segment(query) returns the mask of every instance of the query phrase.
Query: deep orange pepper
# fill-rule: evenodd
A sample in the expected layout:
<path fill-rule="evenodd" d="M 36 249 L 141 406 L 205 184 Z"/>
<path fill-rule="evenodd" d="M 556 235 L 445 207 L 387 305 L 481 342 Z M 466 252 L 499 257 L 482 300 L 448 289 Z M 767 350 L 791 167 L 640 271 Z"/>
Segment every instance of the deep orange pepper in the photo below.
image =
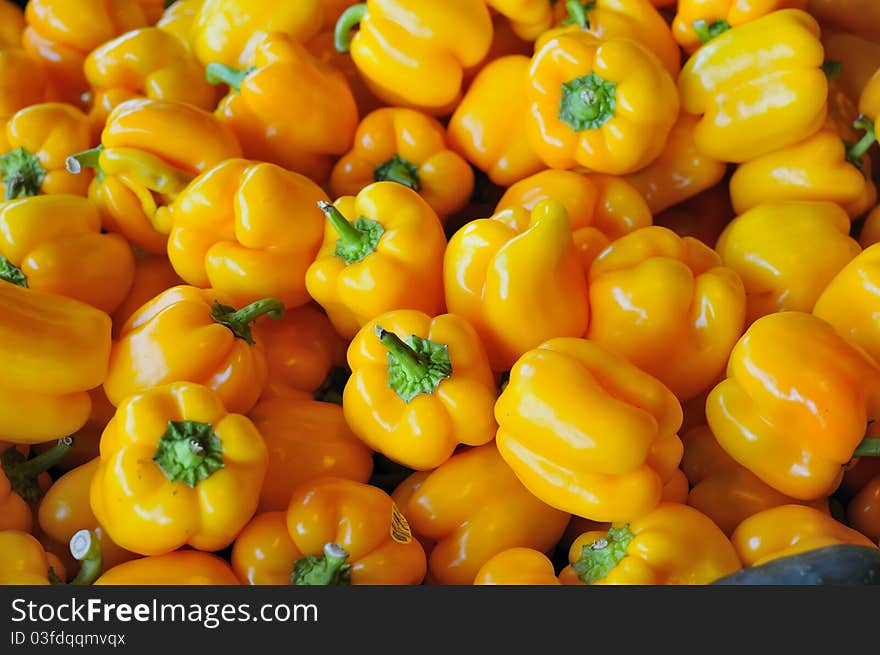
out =
<path fill-rule="evenodd" d="M 119 564 L 104 572 L 93 584 L 98 585 L 117 585 L 130 586 L 153 585 L 197 585 L 228 586 L 240 584 L 238 579 L 227 562 L 216 555 L 210 553 L 191 550 L 179 550 L 167 554 L 140 558 Z"/>
<path fill-rule="evenodd" d="M 556 575 L 553 564 L 545 554 L 533 549 L 518 547 L 502 551 L 491 558 L 477 571 L 473 585 L 560 585 L 561 583 Z"/>

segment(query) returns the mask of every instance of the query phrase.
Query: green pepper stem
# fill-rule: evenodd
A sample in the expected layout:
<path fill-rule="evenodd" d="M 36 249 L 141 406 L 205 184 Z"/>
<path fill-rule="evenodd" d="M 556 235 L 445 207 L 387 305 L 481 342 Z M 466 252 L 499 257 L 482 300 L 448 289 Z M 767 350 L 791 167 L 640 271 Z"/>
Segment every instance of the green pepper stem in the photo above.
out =
<path fill-rule="evenodd" d="M 875 457 L 880 456 L 880 437 L 865 437 L 856 448 L 853 454 L 853 458 L 864 457 Z"/>
<path fill-rule="evenodd" d="M 336 585 L 350 585 L 350 566 L 347 562 L 349 554 L 341 545 L 331 542 L 324 545 L 322 556 L 308 556 L 295 561 L 290 584 L 297 585 L 321 586 Z"/>
<path fill-rule="evenodd" d="M 67 172 L 74 174 L 80 174 L 83 167 L 99 169 L 99 162 L 100 156 L 104 149 L 103 145 L 98 146 L 67 157 L 65 165 Z"/>
<path fill-rule="evenodd" d="M 94 532 L 86 529 L 77 532 L 72 536 L 69 544 L 71 553 L 75 559 L 81 562 L 80 568 L 75 578 L 71 581 L 70 585 L 91 585 L 100 575 L 102 571 L 102 557 L 100 541 Z"/>
<path fill-rule="evenodd" d="M 333 204 L 325 201 L 319 201 L 318 205 L 329 221 L 343 242 L 353 243 L 362 241 L 362 233 L 350 223 Z"/>
<path fill-rule="evenodd" d="M 380 326 L 376 326 L 375 330 L 379 339 L 388 351 L 389 354 L 401 368 L 403 368 L 407 375 L 413 378 L 422 378 L 427 374 L 428 368 L 421 360 L 416 351 L 402 340 L 395 334 L 386 330 Z"/>
<path fill-rule="evenodd" d="M 702 43 L 705 44 L 712 40 L 727 30 L 731 29 L 731 25 L 726 20 L 717 20 L 710 24 L 705 20 L 697 20 L 692 25 L 695 32 Z"/>
<path fill-rule="evenodd" d="M 392 158 L 385 162 L 375 169 L 374 174 L 374 182 L 389 181 L 397 183 L 417 191 L 421 189 L 418 167 L 396 154 Z"/>
<path fill-rule="evenodd" d="M 34 196 L 38 194 L 47 171 L 40 163 L 38 158 L 22 148 L 18 148 L 0 156 L 0 175 L 5 187 L 4 200 L 7 201 L 19 198 Z"/>
<path fill-rule="evenodd" d="M 236 92 L 240 92 L 242 82 L 255 70 L 255 66 L 242 70 L 237 69 L 217 62 L 212 62 L 207 65 L 205 71 L 205 75 L 208 82 L 213 85 L 224 83 L 231 87 Z"/>
<path fill-rule="evenodd" d="M 825 60 L 821 66 L 822 69 L 828 80 L 833 80 L 841 74 L 844 65 L 841 62 L 832 60 Z"/>
<path fill-rule="evenodd" d="M 274 298 L 266 298 L 250 304 L 238 310 L 222 304 L 215 300 L 212 309 L 211 317 L 215 321 L 227 327 L 238 337 L 244 339 L 247 343 L 252 345 L 255 343 L 250 324 L 258 318 L 264 315 L 268 315 L 272 318 L 278 320 L 285 314 L 285 308 L 283 302 Z"/>
<path fill-rule="evenodd" d="M 847 149 L 846 158 L 848 161 L 861 170 L 862 166 L 861 160 L 868 151 L 873 145 L 877 138 L 874 126 L 870 119 L 862 114 L 853 124 L 856 129 L 865 130 L 865 133 L 858 143 L 851 146 Z"/>
<path fill-rule="evenodd" d="M 28 460 L 24 459 L 22 455 L 13 447 L 4 452 L 0 460 L 0 464 L 13 490 L 27 502 L 37 502 L 42 496 L 43 491 L 38 482 L 38 476 L 59 463 L 71 449 L 73 445 L 73 437 L 66 437 L 61 439 L 50 449 Z"/>
<path fill-rule="evenodd" d="M 562 26 L 576 24 L 582 29 L 586 30 L 590 28 L 589 17 L 590 13 L 595 9 L 596 5 L 595 1 L 584 3 L 580 0 L 568 0 L 565 5 L 568 14 L 568 18 L 562 22 Z"/>
<path fill-rule="evenodd" d="M 27 279 L 22 270 L 14 265 L 5 257 L 0 254 L 0 279 L 9 283 L 26 288 L 27 288 Z"/>
<path fill-rule="evenodd" d="M 335 48 L 338 53 L 345 53 L 349 51 L 351 46 L 351 30 L 363 20 L 367 13 L 367 3 L 361 3 L 349 7 L 341 16 L 337 22 L 334 31 L 334 44 Z"/>

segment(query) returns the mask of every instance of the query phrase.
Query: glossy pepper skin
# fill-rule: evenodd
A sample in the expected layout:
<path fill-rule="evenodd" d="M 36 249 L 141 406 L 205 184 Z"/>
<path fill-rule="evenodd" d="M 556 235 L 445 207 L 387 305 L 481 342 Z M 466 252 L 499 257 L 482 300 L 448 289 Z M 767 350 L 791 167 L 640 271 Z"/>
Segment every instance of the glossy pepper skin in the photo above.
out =
<path fill-rule="evenodd" d="M 587 339 L 555 338 L 524 354 L 511 370 L 508 384 L 496 403 L 495 414 L 499 425 L 496 440 L 499 451 L 522 483 L 543 502 L 560 509 L 598 522 L 627 521 L 649 512 L 660 502 L 664 484 L 671 478 L 682 456 L 682 444 L 676 433 L 682 421 L 681 405 L 669 389 L 653 377 Z"/>
<path fill-rule="evenodd" d="M 686 497 L 686 503 L 712 519 L 725 534 L 730 536 L 738 525 L 747 518 L 767 509 L 790 504 L 805 504 L 825 513 L 830 513 L 826 497 L 809 502 L 800 502 L 777 491 L 732 459 L 720 446 L 709 428 L 704 424 L 682 434 L 684 449 L 681 467 L 692 487 Z"/>
<path fill-rule="evenodd" d="M 87 56 L 84 63 L 85 76 L 93 90 L 105 99 L 97 98 L 92 103 L 91 120 L 101 130 L 114 103 L 109 99 L 115 96 L 144 97 L 159 100 L 188 103 L 207 111 L 214 110 L 218 99 L 216 90 L 205 78 L 203 68 L 180 40 L 170 33 L 151 26 L 130 31 L 102 44 Z"/>
<path fill-rule="evenodd" d="M 860 252 L 859 244 L 849 236 L 850 221 L 845 211 L 833 203 L 792 201 L 761 204 L 739 216 L 725 228 L 718 241 L 716 248 L 725 265 L 736 271 L 744 283 L 747 295 L 747 325 L 772 312 L 791 310 L 809 313 L 826 286 L 836 274 Z"/>
<path fill-rule="evenodd" d="M 46 472 L 64 458 L 71 448 L 71 439 L 58 440 L 49 451 L 41 455 L 26 457 L 28 449 L 23 454 L 19 448 L 5 443 L 0 445 L 0 530 L 16 530 L 30 532 L 33 527 L 33 508 L 53 482 Z"/>
<path fill-rule="evenodd" d="M 561 583 L 555 573 L 553 564 L 545 554 L 534 549 L 518 547 L 505 550 L 492 557 L 480 568 L 475 577 L 473 585 L 560 585 Z"/>
<path fill-rule="evenodd" d="M 685 201 L 713 187 L 721 181 L 727 171 L 726 164 L 706 155 L 698 149 L 694 139 L 694 131 L 700 119 L 696 116 L 681 112 L 669 135 L 665 148 L 654 162 L 639 171 L 626 176 L 626 180 L 640 191 L 647 202 L 652 213 L 656 214 Z"/>
<path fill-rule="evenodd" d="M 694 139 L 699 151 L 719 161 L 740 163 L 799 142 L 822 127 L 827 115 L 828 80 L 821 67 L 824 59 L 818 23 L 805 12 L 794 9 L 783 9 L 723 32 L 697 51 L 686 63 L 678 80 L 682 110 L 702 117 L 694 131 Z"/>
<path fill-rule="evenodd" d="M 673 79 L 654 54 L 635 41 L 619 37 L 602 42 L 586 32 L 563 33 L 546 42 L 532 59 L 527 85 L 530 115 L 527 126 L 531 146 L 548 167 L 560 169 L 583 167 L 596 172 L 623 175 L 644 168 L 661 154 L 679 111 L 679 101 Z"/>
<path fill-rule="evenodd" d="M 286 508 L 295 490 L 307 482 L 324 477 L 332 477 L 367 483 L 373 470 L 372 451 L 358 439 L 346 422 L 342 407 L 334 403 L 316 401 L 306 392 L 291 392 L 283 396 L 263 400 L 250 411 L 248 415 L 264 439 L 269 455 L 269 465 L 261 491 L 258 512 L 279 511 Z"/>
<path fill-rule="evenodd" d="M 873 476 L 846 505 L 846 515 L 848 524 L 871 540 L 875 545 L 880 539 L 880 476 Z"/>
<path fill-rule="evenodd" d="M 39 541 L 27 532 L 13 529 L 0 530 L 0 585 L 49 585 L 49 570 L 51 565 L 46 553 Z"/>
<path fill-rule="evenodd" d="M 352 373 L 343 392 L 343 408 L 346 420 L 354 433 L 372 449 L 382 453 L 390 459 L 414 470 L 432 470 L 447 461 L 459 444 L 477 446 L 492 441 L 496 428 L 493 411 L 497 390 L 485 352 L 475 331 L 463 318 L 449 314 L 433 317 L 414 310 L 396 310 L 379 316 L 367 323 L 351 342 L 348 351 L 348 363 Z"/>
<path fill-rule="evenodd" d="M 189 284 L 204 288 L 212 288 L 229 296 L 234 304 L 247 304 L 266 297 L 278 298 L 286 307 L 293 308 L 306 304 L 310 300 L 305 283 L 305 274 L 318 252 L 326 219 L 317 204 L 327 198 L 322 189 L 307 177 L 272 164 L 240 159 L 229 159 L 206 172 L 191 183 L 161 215 L 171 226 L 168 242 L 168 256 L 176 272 Z"/>
<path fill-rule="evenodd" d="M 478 333 L 486 349 L 493 371 L 507 371 L 520 355 L 547 339 L 559 335 L 576 337 L 584 334 L 588 325 L 589 313 L 586 279 L 582 269 L 581 256 L 571 233 L 571 224 L 564 206 L 555 200 L 538 202 L 528 218 L 512 211 L 498 213 L 492 218 L 472 221 L 456 232 L 450 240 L 445 253 L 443 274 L 446 304 L 449 311 L 468 320 Z M 526 323 L 517 317 L 530 316 Z"/>
<path fill-rule="evenodd" d="M 880 66 L 874 73 L 864 86 L 861 91 L 858 101 L 859 112 L 872 120 L 876 120 L 880 115 Z"/>
<path fill-rule="evenodd" d="M 111 321 L 105 313 L 78 301 L 23 288 L 12 284 L 0 283 L 0 304 L 5 308 L 0 323 L 0 341 L 3 345 L 5 370 L 11 385 L 0 383 L 0 440 L 28 444 L 40 443 L 77 432 L 87 420 L 91 409 L 89 390 L 101 385 L 107 372 L 111 342 Z M 33 340 L 36 333 L 42 335 L 38 341 Z"/>
<path fill-rule="evenodd" d="M 300 0 L 290 3 L 281 3 L 270 0 L 204 0 L 198 8 L 190 30 L 193 51 L 203 66 L 216 62 L 235 68 L 243 68 L 251 65 L 262 40 L 268 33 L 277 32 L 285 34 L 292 40 L 301 44 L 319 32 L 322 25 L 321 0 Z"/>
<path fill-rule="evenodd" d="M 266 299 L 236 310 L 229 298 L 220 292 L 179 285 L 164 291 L 145 304 L 126 321 L 114 342 L 104 388 L 110 402 L 117 407 L 128 397 L 157 386 L 186 381 L 210 387 L 230 412 L 245 413 L 253 407 L 265 387 L 267 376 L 267 368 L 262 345 L 254 338 L 250 323 L 264 314 L 280 316 L 284 307 L 275 299 Z"/>
<path fill-rule="evenodd" d="M 68 104 L 52 102 L 31 105 L 15 113 L 5 125 L 7 151 L 0 156 L 0 184 L 3 188 L 5 201 L 39 194 L 65 193 L 86 196 L 90 179 L 89 175 L 75 176 L 65 171 L 65 161 L 70 154 L 91 147 L 91 137 L 87 117 L 77 108 Z"/>
<path fill-rule="evenodd" d="M 273 163 L 323 182 L 331 168 L 331 157 L 344 154 L 351 146 L 358 124 L 358 108 L 346 78 L 339 70 L 313 57 L 305 47 L 282 34 L 272 33 L 259 43 L 252 66 L 241 70 L 213 62 L 206 69 L 207 79 L 213 83 L 223 82 L 229 85 L 230 93 L 220 103 L 214 114 L 234 131 L 242 146 L 246 157 Z M 278 98 L 292 88 L 308 89 L 308 102 L 278 102 Z"/>
<path fill-rule="evenodd" d="M 595 258 L 616 239 L 652 223 L 651 212 L 639 191 L 620 177 L 597 174 L 583 174 L 571 171 L 547 170 L 528 177 L 508 187 L 495 208 L 495 217 L 507 221 L 524 224 L 528 222 L 530 214 L 541 201 L 556 200 L 564 206 L 568 216 L 573 239 L 578 250 L 583 270 L 587 275 Z"/>
<path fill-rule="evenodd" d="M 834 544 L 846 543 L 872 547 L 878 546 L 865 536 L 837 521 L 828 515 L 812 508 L 799 505 L 784 505 L 761 512 L 744 520 L 733 533 L 731 540 L 744 566 L 758 566 L 778 558 Z"/>
<path fill-rule="evenodd" d="M 188 586 L 199 585 L 225 586 L 238 585 L 239 581 L 228 563 L 216 555 L 192 550 L 180 550 L 161 555 L 140 558 L 119 564 L 107 570 L 95 580 L 94 585 L 184 585 Z"/>
<path fill-rule="evenodd" d="M 677 12 L 673 21 L 672 29 L 676 42 L 690 55 L 717 35 L 731 28 L 754 20 L 778 10 L 788 8 L 805 10 L 808 0 L 681 0 L 677 4 Z"/>
<path fill-rule="evenodd" d="M 474 177 L 472 169 L 462 157 L 448 148 L 445 129 L 436 119 L 426 114 L 406 108 L 386 107 L 375 111 L 364 118 L 355 135 L 353 148 L 335 164 L 329 182 L 329 188 L 334 197 L 357 194 L 373 182 L 387 181 L 396 182 L 418 192 L 442 219 L 461 210 L 468 204 L 474 188 Z"/>
<path fill-rule="evenodd" d="M 88 0 L 72 3 L 67 0 L 36 0 L 27 4 L 25 11 L 27 26 L 22 37 L 24 49 L 43 61 L 49 73 L 53 97 L 59 100 L 75 103 L 79 101 L 79 95 L 89 89 L 83 70 L 84 59 L 93 49 L 123 33 L 148 25 L 148 19 L 137 0 L 121 0 L 110 2 L 103 0 Z"/>
<path fill-rule="evenodd" d="M 192 31 L 192 26 L 204 0 L 178 0 L 167 6 L 161 17 L 154 25 L 160 29 L 176 37 L 187 49 L 191 51 Z"/>
<path fill-rule="evenodd" d="M 530 65 L 530 58 L 524 55 L 510 55 L 496 59 L 481 69 L 458 104 L 448 124 L 448 138 L 451 147 L 488 176 L 492 182 L 501 186 L 508 186 L 543 169 L 543 163 L 529 144 L 526 132 L 528 109 L 525 81 Z M 504 96 L 504 103 L 498 103 L 497 98 Z"/>
<path fill-rule="evenodd" d="M 554 18 L 553 9 L 553 3 L 545 0 L 487 0 L 487 6 L 509 20 L 514 32 L 520 39 L 527 41 L 533 41 L 551 27 Z"/>
<path fill-rule="evenodd" d="M 369 0 L 365 3 L 352 6 L 343 14 L 336 26 L 337 51 L 349 52 L 374 94 L 389 105 L 411 107 L 438 114 L 449 113 L 460 98 L 465 71 L 483 61 L 490 49 L 493 35 L 492 22 L 488 7 L 483 0 L 454 0 L 440 4 L 414 0 Z M 358 30 L 353 37 L 351 32 L 357 24 Z"/>
<path fill-rule="evenodd" d="M 131 287 L 134 271 L 134 258 L 128 243 L 118 235 L 102 233 L 98 211 L 86 198 L 67 194 L 56 194 L 22 198 L 0 204 L 0 263 L 3 269 L 0 280 L 31 289 L 69 297 L 109 313 L 120 305 Z"/>
<path fill-rule="evenodd" d="M 47 101 L 47 74 L 42 61 L 32 56 L 21 48 L 12 46 L 0 46 L 0 120 L 5 121 L 9 116 L 26 107 Z M 4 141 L 3 136 L 0 132 L 0 142 Z"/>
<path fill-rule="evenodd" d="M 122 403 L 102 435 L 100 460 L 91 482 L 90 503 L 95 516 L 110 538 L 123 548 L 142 555 L 163 555 L 188 544 L 199 550 L 216 551 L 228 546 L 254 514 L 268 463 L 266 445 L 251 421 L 240 414 L 226 413 L 218 395 L 206 387 L 190 383 L 175 383 L 130 396 Z"/>
<path fill-rule="evenodd" d="M 183 285 L 183 282 L 176 273 L 166 257 L 135 251 L 135 259 L 134 278 L 130 289 L 125 299 L 112 314 L 114 338 L 118 338 L 120 331 L 131 316 L 145 304 L 161 293 L 175 286 Z"/>
<path fill-rule="evenodd" d="M 880 411 L 880 368 L 862 351 L 851 346 L 826 322 L 810 314 L 794 311 L 785 311 L 760 318 L 751 325 L 731 353 L 726 378 L 711 390 L 706 403 L 706 414 L 709 426 L 721 446 L 731 457 L 779 492 L 800 500 L 813 500 L 830 495 L 840 483 L 844 469 L 865 434 L 868 419 L 874 419 Z"/>
<path fill-rule="evenodd" d="M 835 26 L 860 35 L 873 41 L 880 41 L 880 6 L 871 0 L 809 0 L 808 9 L 821 22 L 830 26 Z"/>
<path fill-rule="evenodd" d="M 305 285 L 311 297 L 323 307 L 337 332 L 345 339 L 350 339 L 370 320 L 383 313 L 397 309 L 411 309 L 434 315 L 441 313 L 444 305 L 442 282 L 443 257 L 446 245 L 446 238 L 438 215 L 416 191 L 395 182 L 383 181 L 370 184 L 354 196 L 344 196 L 332 204 L 324 202 L 317 204 L 326 217 L 322 245 L 305 273 Z"/>
<path fill-rule="evenodd" d="M 652 511 L 628 523 L 616 523 L 607 531 L 586 532 L 576 539 L 569 551 L 570 565 L 559 575 L 564 584 L 610 585 L 706 585 L 743 567 L 731 542 L 710 519 L 697 510 L 686 505 L 663 503 Z"/>
<path fill-rule="evenodd" d="M 549 552 L 562 535 L 571 516 L 543 503 L 521 485 L 492 442 L 483 446 L 461 450 L 436 470 L 413 473 L 396 488 L 393 497 L 407 518 L 415 536 L 422 542 L 429 553 L 427 583 L 445 585 L 471 585 L 480 568 L 495 555 L 510 548 L 523 547 Z"/>
<path fill-rule="evenodd" d="M 740 278 L 731 268 L 723 266 L 721 259 L 711 248 L 691 237 L 680 237 L 667 228 L 651 225 L 616 240 L 595 259 L 589 273 L 590 312 L 591 318 L 587 338 L 630 361 L 665 385 L 681 400 L 688 400 L 712 385 L 723 371 L 731 350 L 744 329 L 746 309 L 746 291 Z"/>

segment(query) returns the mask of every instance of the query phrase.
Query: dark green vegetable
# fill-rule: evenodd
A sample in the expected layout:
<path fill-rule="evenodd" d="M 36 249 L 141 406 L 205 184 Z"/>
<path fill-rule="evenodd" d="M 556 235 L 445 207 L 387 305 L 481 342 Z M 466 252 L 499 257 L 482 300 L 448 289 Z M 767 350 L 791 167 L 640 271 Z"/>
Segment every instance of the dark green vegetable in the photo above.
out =
<path fill-rule="evenodd" d="M 825 547 L 774 560 L 759 566 L 747 568 L 715 581 L 713 585 L 810 585 L 843 586 L 880 585 L 880 550 L 864 546 L 845 544 Z"/>

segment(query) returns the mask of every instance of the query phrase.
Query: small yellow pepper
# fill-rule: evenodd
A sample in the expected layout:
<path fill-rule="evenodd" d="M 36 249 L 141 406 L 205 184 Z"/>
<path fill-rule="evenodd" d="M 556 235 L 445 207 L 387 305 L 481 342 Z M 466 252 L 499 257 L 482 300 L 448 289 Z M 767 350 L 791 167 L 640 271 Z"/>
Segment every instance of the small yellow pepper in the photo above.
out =
<path fill-rule="evenodd" d="M 682 421 L 681 405 L 669 389 L 639 368 L 586 339 L 562 338 L 550 340 L 522 356 L 510 372 L 509 382 L 494 407 L 499 427 L 496 438 L 498 450 L 523 484 L 543 502 L 572 514 L 597 521 L 627 521 L 651 511 L 661 500 L 664 484 L 674 475 L 682 455 L 682 444 L 676 433 Z"/>
<path fill-rule="evenodd" d="M 69 471 L 89 462 L 97 457 L 99 453 L 100 436 L 116 409 L 107 399 L 102 386 L 98 386 L 88 392 L 91 402 L 91 412 L 85 424 L 78 430 L 71 435 L 73 442 L 72 446 L 63 459 L 56 463 L 54 467 L 61 471 Z M 35 453 L 42 453 L 54 448 L 57 442 L 50 441 L 31 446 Z"/>
<path fill-rule="evenodd" d="M 227 413 L 218 395 L 206 387 L 190 383 L 175 383 L 130 396 L 121 404 L 102 435 L 100 460 L 91 482 L 90 503 L 98 523 L 115 543 L 132 552 L 145 555 L 163 555 L 186 545 L 205 551 L 217 551 L 229 545 L 254 514 L 268 463 L 267 447 L 252 422 L 243 415 Z"/>
<path fill-rule="evenodd" d="M 408 520 L 414 534 L 429 552 L 427 584 L 468 585 L 472 584 L 480 568 L 495 555 L 510 548 L 523 547 L 549 552 L 565 532 L 570 516 L 543 503 L 522 485 L 502 458 L 494 444 L 490 443 L 483 446 L 461 450 L 436 470 L 413 473 L 396 488 L 393 497 Z"/>
<path fill-rule="evenodd" d="M 56 442 L 51 449 L 41 454 L 28 458 L 26 448 L 24 455 L 18 447 L 4 443 L 0 445 L 0 530 L 18 530 L 30 533 L 33 527 L 33 509 L 53 482 L 46 472 L 64 458 L 72 447 L 72 439 L 66 438 Z"/>
<path fill-rule="evenodd" d="M 717 251 L 725 265 L 736 271 L 744 283 L 747 296 L 746 325 L 750 324 L 760 317 L 773 312 L 791 310 L 809 312 L 826 286 L 837 273 L 861 251 L 858 243 L 849 236 L 850 220 L 843 208 L 829 202 L 792 202 L 763 203 L 739 216 L 725 228 L 717 243 Z"/>
<path fill-rule="evenodd" d="M 516 547 L 502 551 L 491 558 L 477 571 L 473 585 L 560 585 L 561 583 L 556 575 L 553 564 L 545 554 L 533 549 L 520 547 Z"/>
<path fill-rule="evenodd" d="M 0 46 L 0 121 L 4 121 L 16 112 L 29 106 L 47 101 L 47 75 L 42 61 L 32 56 L 24 50 L 17 47 L 10 47 Z M 0 148 L 4 141 L 4 137 L 0 129 Z"/>
<path fill-rule="evenodd" d="M 477 331 L 487 351 L 493 371 L 507 371 L 522 353 L 555 336 L 582 336 L 587 329 L 589 315 L 587 284 L 582 267 L 581 256 L 573 238 L 565 206 L 556 201 L 549 200 L 538 203 L 531 212 L 529 222 L 517 211 L 505 211 L 491 218 L 472 221 L 455 233 L 446 249 L 443 272 L 446 303 L 449 311 L 466 319 Z"/>
<path fill-rule="evenodd" d="M 880 116 L 880 68 L 878 68 L 862 89 L 859 99 L 858 109 L 861 114 L 872 120 L 877 120 Z"/>
<path fill-rule="evenodd" d="M 44 585 L 65 583 L 66 575 L 64 567 L 58 558 L 47 552 L 36 538 L 26 532 L 18 530 L 1 530 L 0 535 L 0 585 Z M 87 531 L 75 535 L 70 544 L 70 548 L 76 559 L 82 562 L 80 569 L 70 585 L 89 585 L 97 578 L 101 571 L 101 560 L 100 553 Z"/>
<path fill-rule="evenodd" d="M 109 569 L 94 581 L 93 585 L 118 585 L 131 586 L 154 585 L 191 586 L 196 585 L 227 586 L 238 585 L 239 581 L 227 562 L 214 554 L 190 550 L 180 550 L 161 555 L 140 558 L 119 564 Z"/>

